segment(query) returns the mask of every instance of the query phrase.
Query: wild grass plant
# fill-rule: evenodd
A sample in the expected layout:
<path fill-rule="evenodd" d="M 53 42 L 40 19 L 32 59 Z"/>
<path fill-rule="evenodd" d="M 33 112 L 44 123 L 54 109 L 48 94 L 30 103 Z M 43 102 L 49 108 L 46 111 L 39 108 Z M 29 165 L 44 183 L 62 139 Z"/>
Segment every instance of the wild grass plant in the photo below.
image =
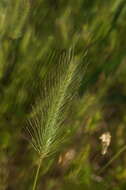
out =
<path fill-rule="evenodd" d="M 125 35 L 126 31 L 126 0 L 112 0 L 106 1 L 94 0 L 90 1 L 84 0 L 73 1 L 69 0 L 50 0 L 46 1 L 40 0 L 36 1 L 30 0 L 1 0 L 0 3 L 0 189 L 4 190 L 8 189 L 17 190 L 36 188 L 45 190 L 60 189 L 65 190 L 102 189 L 125 190 L 126 185 L 125 152 L 125 130 L 126 119 L 125 115 L 126 91 L 125 87 L 126 75 L 126 61 L 125 57 L 126 41 Z M 110 146 L 106 146 L 107 150 L 106 154 L 102 156 L 102 145 L 99 138 L 109 130 L 111 137 Z M 29 148 L 29 143 L 22 136 L 22 127 L 26 126 L 27 117 L 29 121 L 26 127 L 27 129 L 28 140 L 34 149 Z M 84 73 L 85 63 L 90 63 L 85 77 Z M 35 177 L 33 186 L 32 188 L 34 171 L 36 165 L 38 166 Z M 83 54 L 87 49 L 87 54 L 83 61 Z M 69 49 L 72 44 L 77 42 L 76 46 Z M 42 179 L 39 184 L 37 181 L 43 175 Z M 50 166 L 54 158 L 55 160 L 51 167 Z M 77 92 L 80 96 L 75 96 Z"/>
<path fill-rule="evenodd" d="M 54 74 L 50 73 L 46 78 L 46 81 L 41 90 L 41 96 L 36 104 L 33 110 L 33 117 L 29 121 L 29 126 L 27 126 L 27 130 L 31 138 L 30 142 L 38 154 L 39 160 L 38 166 L 35 177 L 33 186 L 33 190 L 35 190 L 40 168 L 41 168 L 42 162 L 45 158 L 49 157 L 57 152 L 59 148 L 64 141 L 65 133 L 68 129 L 65 128 L 65 123 L 64 123 L 67 111 L 70 103 L 73 98 L 76 94 L 76 92 L 80 84 L 80 70 L 83 69 L 82 64 L 80 67 L 80 59 L 76 54 L 75 56 L 74 48 L 71 48 L 67 51 L 63 51 L 59 57 L 58 68 L 55 68 Z"/>

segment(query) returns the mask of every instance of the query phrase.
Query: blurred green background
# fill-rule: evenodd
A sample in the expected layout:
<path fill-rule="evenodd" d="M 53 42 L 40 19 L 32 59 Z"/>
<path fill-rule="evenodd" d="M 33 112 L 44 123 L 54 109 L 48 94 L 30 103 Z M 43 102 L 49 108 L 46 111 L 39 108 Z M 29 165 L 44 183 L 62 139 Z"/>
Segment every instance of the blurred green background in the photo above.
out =
<path fill-rule="evenodd" d="M 66 130 L 70 128 L 70 138 L 68 143 L 56 156 L 45 161 L 42 167 L 38 189 L 49 190 L 89 190 L 93 189 L 102 190 L 126 190 L 126 152 L 125 148 L 126 142 L 126 0 L 107 0 L 103 1 L 99 0 L 39 0 L 35 1 L 31 0 L 1 0 L 0 3 L 0 190 L 30 190 L 32 187 L 34 174 L 37 164 L 37 158 L 36 154 L 27 141 L 23 129 L 27 124 L 27 119 L 32 111 L 32 106 L 39 95 L 41 91 L 41 82 L 49 71 L 56 63 L 51 60 L 52 55 L 59 50 L 67 50 L 72 44 L 76 44 L 75 50 L 77 55 L 81 55 L 86 52 L 84 60 L 84 64 L 89 64 L 85 73 L 83 73 L 83 79 L 78 93 L 79 95 L 72 103 L 68 117 L 66 120 Z M 109 131 L 111 135 L 111 143 L 107 153 L 103 156 L 101 153 L 102 146 L 99 138 L 105 131 Z"/>

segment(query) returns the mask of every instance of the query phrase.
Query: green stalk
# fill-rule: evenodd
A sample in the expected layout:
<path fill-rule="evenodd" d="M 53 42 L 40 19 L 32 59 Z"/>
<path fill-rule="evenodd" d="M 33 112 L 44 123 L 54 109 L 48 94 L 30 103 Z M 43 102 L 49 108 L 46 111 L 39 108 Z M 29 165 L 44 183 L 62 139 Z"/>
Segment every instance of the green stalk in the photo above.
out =
<path fill-rule="evenodd" d="M 101 174 L 110 164 L 118 158 L 121 154 L 122 153 L 126 150 L 126 145 L 125 145 L 111 158 L 113 159 L 110 159 L 107 163 L 98 173 L 99 174 Z"/>
<path fill-rule="evenodd" d="M 42 162 L 42 157 L 39 161 L 37 169 L 35 176 L 32 190 L 36 190 L 36 187 L 39 174 Z"/>

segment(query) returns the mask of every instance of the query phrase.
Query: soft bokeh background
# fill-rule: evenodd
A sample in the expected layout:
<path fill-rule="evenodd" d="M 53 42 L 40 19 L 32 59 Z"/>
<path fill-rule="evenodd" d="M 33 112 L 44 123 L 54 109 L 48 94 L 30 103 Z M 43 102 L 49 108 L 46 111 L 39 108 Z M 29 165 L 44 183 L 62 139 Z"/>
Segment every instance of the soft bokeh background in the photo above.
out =
<path fill-rule="evenodd" d="M 40 0 L 36 1 L 30 0 L 1 0 L 0 3 L 0 190 L 31 190 L 34 175 L 37 164 L 37 157 L 35 152 L 25 138 L 24 129 L 28 117 L 32 110 L 32 106 L 39 95 L 41 90 L 41 82 L 51 68 L 55 63 L 50 61 L 50 57 L 55 51 L 66 49 L 72 44 L 76 42 L 76 53 L 79 54 L 86 51 L 86 56 L 84 60 L 84 64 L 88 63 L 88 67 L 82 81 L 79 91 L 79 97 L 74 100 L 70 109 L 70 113 L 66 119 L 66 130 L 70 131 L 70 136 L 67 145 L 55 156 L 44 161 L 41 172 L 38 189 L 49 190 L 80 190 L 84 189 L 89 190 L 93 189 L 106 190 L 110 189 L 117 190 L 126 190 L 126 152 L 125 148 L 126 142 L 126 0 L 108 0 L 104 1 L 98 0 Z M 106 131 L 111 132 L 111 144 L 105 156 L 101 155 L 102 146 L 99 137 Z"/>

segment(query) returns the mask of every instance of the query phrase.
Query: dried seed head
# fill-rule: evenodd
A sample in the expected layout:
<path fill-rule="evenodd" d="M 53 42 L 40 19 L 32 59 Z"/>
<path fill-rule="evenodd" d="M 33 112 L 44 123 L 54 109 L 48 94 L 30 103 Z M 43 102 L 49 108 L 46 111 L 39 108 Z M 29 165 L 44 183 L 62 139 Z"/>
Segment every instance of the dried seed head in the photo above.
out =
<path fill-rule="evenodd" d="M 102 142 L 102 155 L 105 155 L 106 154 L 111 141 L 111 136 L 110 132 L 106 132 L 102 134 L 99 138 Z"/>

